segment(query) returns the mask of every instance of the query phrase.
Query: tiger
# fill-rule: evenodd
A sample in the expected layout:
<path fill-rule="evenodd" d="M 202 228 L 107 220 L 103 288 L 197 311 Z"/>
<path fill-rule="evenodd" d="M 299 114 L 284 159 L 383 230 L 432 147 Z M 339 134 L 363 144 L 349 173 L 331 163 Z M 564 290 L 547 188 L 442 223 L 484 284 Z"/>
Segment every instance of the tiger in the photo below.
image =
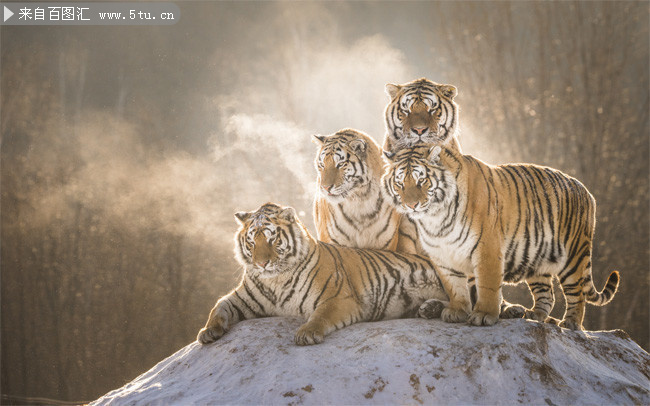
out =
<path fill-rule="evenodd" d="M 219 300 L 211 311 L 205 327 L 198 332 L 197 341 L 204 345 L 219 339 L 235 324 L 243 320 L 269 316 L 302 316 L 308 319 L 295 333 L 294 340 L 297 345 L 319 344 L 329 333 L 355 323 L 412 316 L 426 298 L 448 301 L 435 267 L 428 258 L 379 250 L 350 248 L 318 241 L 310 234 L 291 207 L 284 207 L 274 203 L 266 203 L 253 212 L 236 212 L 239 228 L 235 236 L 235 257 L 244 269 L 242 281 L 234 290 Z"/>
<path fill-rule="evenodd" d="M 383 150 L 391 153 L 395 153 L 402 149 L 436 144 L 444 145 L 461 153 L 461 149 L 458 139 L 457 130 L 459 118 L 459 109 L 454 99 L 459 92 L 455 86 L 447 84 L 439 84 L 425 78 L 421 78 L 401 85 L 391 84 L 386 84 L 385 90 L 390 99 L 385 111 L 385 121 L 386 131 Z M 512 304 L 504 300 L 501 306 L 502 311 L 501 318 L 520 318 L 524 316 L 526 310 L 523 306 Z M 402 223 L 403 233 L 411 238 L 418 240 L 416 229 L 410 220 L 404 219 Z M 472 302 L 476 302 L 476 291 L 474 277 L 468 279 Z"/>
<path fill-rule="evenodd" d="M 619 272 L 612 271 L 603 290 L 597 293 L 592 280 L 592 245 L 595 228 L 595 199 L 582 183 L 558 170 L 530 164 L 489 165 L 469 155 L 464 155 L 455 149 L 438 146 L 426 146 L 400 150 L 397 154 L 385 153 L 391 163 L 382 178 L 383 189 L 396 208 L 415 222 L 423 248 L 438 266 L 441 280 L 450 300 L 449 306 L 443 310 L 441 317 L 446 322 L 468 322 L 473 325 L 492 325 L 497 322 L 502 295 L 502 283 L 514 284 L 525 280 L 534 295 L 535 305 L 524 314 L 526 318 L 541 321 L 546 320 L 555 303 L 552 284 L 553 277 L 558 279 L 566 299 L 566 308 L 560 326 L 574 330 L 582 330 L 586 302 L 600 306 L 610 303 L 618 288 Z M 471 309 L 466 280 L 471 274 L 477 278 L 478 297 L 476 305 Z"/>
<path fill-rule="evenodd" d="M 391 203 L 385 200 L 381 188 L 381 179 L 385 164 L 380 147 L 373 139 L 361 131 L 347 128 L 330 135 L 313 135 L 313 140 L 319 147 L 315 160 L 315 165 L 318 172 L 318 188 L 314 202 L 314 217 L 318 239 L 324 242 L 359 248 L 381 249 L 413 254 L 418 253 L 417 240 L 414 227 L 402 222 L 402 215 L 397 212 Z"/>
<path fill-rule="evenodd" d="M 390 83 L 385 86 L 385 90 L 390 100 L 384 111 L 386 132 L 383 149 L 390 152 L 395 153 L 404 148 L 437 144 L 461 151 L 457 136 L 458 118 L 458 106 L 454 100 L 458 92 L 454 85 L 439 84 L 425 78 L 422 78 L 400 85 Z"/>

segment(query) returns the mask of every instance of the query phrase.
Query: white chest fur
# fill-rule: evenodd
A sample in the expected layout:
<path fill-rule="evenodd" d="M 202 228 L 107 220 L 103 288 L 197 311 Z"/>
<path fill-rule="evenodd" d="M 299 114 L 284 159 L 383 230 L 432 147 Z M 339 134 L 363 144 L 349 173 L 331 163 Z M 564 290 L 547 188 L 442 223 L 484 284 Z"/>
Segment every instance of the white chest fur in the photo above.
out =
<path fill-rule="evenodd" d="M 339 204 L 332 205 L 332 213 L 334 222 L 328 225 L 330 235 L 340 244 L 363 248 L 384 248 L 392 238 L 398 224 L 392 224 L 393 209 L 384 199 L 377 185 L 371 185 L 367 193 L 360 196 L 351 196 Z"/>
<path fill-rule="evenodd" d="M 473 231 L 467 226 L 464 227 L 460 221 L 445 227 L 445 220 L 448 220 L 446 213 L 441 211 L 437 214 L 423 215 L 423 217 L 414 219 L 423 249 L 436 264 L 468 274 L 473 273 L 473 267 L 471 261 L 471 254 L 476 245 L 477 237 Z"/>

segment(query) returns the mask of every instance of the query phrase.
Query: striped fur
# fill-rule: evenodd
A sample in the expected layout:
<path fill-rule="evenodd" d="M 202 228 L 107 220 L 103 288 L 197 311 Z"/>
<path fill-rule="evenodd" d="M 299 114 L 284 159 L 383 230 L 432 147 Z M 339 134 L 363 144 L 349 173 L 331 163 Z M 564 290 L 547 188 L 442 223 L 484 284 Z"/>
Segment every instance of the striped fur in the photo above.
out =
<path fill-rule="evenodd" d="M 247 319 L 269 316 L 305 316 L 308 320 L 296 333 L 295 340 L 298 345 L 319 344 L 328 333 L 358 322 L 413 316 L 426 299 L 447 300 L 433 264 L 427 258 L 388 251 L 349 248 L 316 241 L 296 216 L 293 209 L 267 203 L 254 212 L 236 214 L 241 226 L 235 238 L 237 259 L 244 267 L 243 279 L 237 288 L 219 300 L 211 312 L 205 327 L 199 333 L 197 339 L 203 345 L 217 340 L 235 323 Z"/>
<path fill-rule="evenodd" d="M 526 312 L 526 317 L 541 321 L 546 320 L 554 304 L 552 278 L 558 278 L 568 304 L 561 326 L 581 330 L 586 302 L 597 305 L 607 304 L 616 292 L 619 280 L 618 272 L 612 272 L 602 292 L 597 292 L 592 284 L 591 258 L 595 219 L 595 199 L 579 181 L 557 170 L 528 164 L 490 166 L 471 156 L 437 146 L 406 149 L 398 152 L 382 181 L 387 194 L 397 208 L 415 221 L 423 247 L 439 268 L 441 278 L 450 298 L 450 306 L 441 314 L 444 320 L 454 322 L 467 320 L 474 325 L 490 325 L 496 322 L 501 301 L 501 284 L 526 281 L 535 297 L 534 308 Z M 466 279 L 471 274 L 477 278 L 478 303 L 471 312 Z"/>
<path fill-rule="evenodd" d="M 385 122 L 387 130 L 383 149 L 391 153 L 395 153 L 402 149 L 435 144 L 440 145 L 445 145 L 449 148 L 461 151 L 457 136 L 458 118 L 458 105 L 453 101 L 458 92 L 454 86 L 437 84 L 425 78 L 422 78 L 402 85 L 386 84 L 386 91 L 391 100 L 385 110 Z M 417 253 L 423 255 L 424 253 L 420 246 L 416 228 L 412 221 L 403 217 L 400 232 L 405 236 L 416 241 Z M 501 305 L 502 311 L 501 318 L 522 318 L 525 313 L 525 307 L 511 304 L 504 300 Z M 475 278 L 470 276 L 468 280 L 472 303 L 476 303 L 476 295 Z M 422 132 L 423 127 L 428 131 Z"/>
<path fill-rule="evenodd" d="M 413 224 L 402 224 L 403 216 L 397 212 L 391 203 L 385 200 L 381 188 L 381 178 L 385 165 L 379 145 L 370 137 L 361 131 L 350 129 L 344 129 L 327 136 L 314 136 L 314 140 L 319 146 L 315 161 L 318 172 L 318 189 L 314 203 L 314 216 L 318 239 L 324 242 L 359 248 L 381 249 L 409 253 L 416 253 L 417 238 Z"/>
<path fill-rule="evenodd" d="M 445 146 L 460 151 L 460 146 L 457 139 L 458 113 L 458 106 L 453 100 L 457 93 L 455 86 L 438 84 L 425 78 L 421 78 L 401 85 L 387 84 L 386 91 L 391 100 L 385 110 L 385 116 L 386 134 L 383 149 L 390 152 L 394 153 L 404 148 L 436 144 Z"/>

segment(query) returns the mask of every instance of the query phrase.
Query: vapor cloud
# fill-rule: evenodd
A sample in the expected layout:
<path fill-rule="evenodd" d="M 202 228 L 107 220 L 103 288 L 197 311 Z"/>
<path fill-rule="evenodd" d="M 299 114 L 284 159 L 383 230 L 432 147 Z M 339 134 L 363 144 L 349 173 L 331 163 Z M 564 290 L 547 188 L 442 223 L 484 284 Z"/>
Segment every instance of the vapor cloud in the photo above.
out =
<path fill-rule="evenodd" d="M 320 42 L 328 36 L 321 32 L 312 32 L 308 35 L 300 35 L 294 31 L 286 34 L 292 38 L 269 55 L 258 56 L 265 64 L 239 65 L 249 67 L 240 72 L 240 78 L 230 79 L 237 83 L 239 79 L 243 83 L 233 94 L 215 97 L 213 106 L 222 118 L 223 127 L 214 132 L 211 141 L 215 160 L 233 165 L 227 158 L 237 151 L 251 157 L 278 157 L 282 167 L 292 174 L 299 184 L 295 191 L 296 196 L 280 196 L 280 203 L 293 203 L 299 210 L 309 213 L 315 187 L 316 173 L 313 164 L 316 147 L 311 141 L 311 134 L 329 134 L 348 126 L 367 132 L 381 144 L 384 135 L 383 110 L 387 100 L 384 90 L 385 83 L 411 80 L 411 72 L 402 53 L 396 49 L 381 35 L 368 36 L 349 44 L 335 37 L 325 45 Z M 276 184 L 264 185 L 256 181 L 254 168 L 250 168 L 239 176 L 236 200 L 240 202 L 261 202 L 260 196 L 273 196 Z M 252 77 L 263 77 L 262 72 L 270 72 L 279 80 L 271 81 L 256 81 L 257 87 L 243 84 Z M 278 171 L 268 159 L 250 165 L 260 165 L 264 171 Z M 244 159 L 235 163 L 240 168 L 249 164 Z M 276 182 L 284 182 L 281 177 Z"/>
<path fill-rule="evenodd" d="M 200 140 L 212 153 L 202 155 L 192 154 L 150 144 L 157 136 L 152 128 L 132 119 L 124 118 L 119 111 L 83 110 L 76 121 L 65 125 L 65 138 L 50 137 L 56 147 L 44 143 L 38 153 L 53 160 L 71 157 L 77 161 L 76 169 L 65 177 L 63 183 L 55 182 L 34 193 L 38 213 L 46 222 L 55 217 L 72 216 L 74 204 L 80 204 L 94 211 L 107 222 L 133 228 L 155 229 L 202 240 L 214 244 L 230 244 L 235 224 L 231 216 L 235 211 L 252 209 L 269 200 L 296 207 L 307 224 L 311 224 L 311 205 L 315 188 L 316 173 L 313 163 L 316 147 L 311 141 L 311 134 L 328 134 L 345 127 L 354 127 L 367 132 L 379 142 L 383 139 L 383 111 L 387 98 L 383 91 L 385 83 L 411 80 L 412 74 L 403 54 L 380 35 L 366 36 L 348 44 L 327 24 L 286 29 L 286 19 L 292 17 L 285 8 L 275 21 L 274 29 L 287 40 L 254 57 L 255 63 L 246 63 L 250 55 L 216 47 L 213 58 L 228 58 L 239 70 L 229 71 L 228 80 L 232 91 L 224 94 L 215 92 L 204 110 L 208 115 L 217 115 L 219 120 L 206 139 Z M 182 136 L 196 136 L 195 129 L 189 127 Z M 312 16 L 322 19 L 323 13 Z M 204 67 L 209 74 L 210 63 Z"/>

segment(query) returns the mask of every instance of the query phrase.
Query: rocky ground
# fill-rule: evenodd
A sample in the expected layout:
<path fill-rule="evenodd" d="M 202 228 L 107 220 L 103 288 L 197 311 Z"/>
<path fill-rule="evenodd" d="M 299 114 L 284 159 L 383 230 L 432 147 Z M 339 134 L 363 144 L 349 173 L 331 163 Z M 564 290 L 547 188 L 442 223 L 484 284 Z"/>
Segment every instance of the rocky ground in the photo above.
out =
<path fill-rule="evenodd" d="M 123 387 L 110 392 L 92 404 L 99 405 L 164 404 L 458 404 L 510 404 L 517 403 L 551 405 L 570 404 L 650 404 L 650 356 L 622 331 L 577 332 L 526 320 L 502 320 L 493 327 L 473 327 L 462 324 L 449 324 L 437 320 L 407 319 L 357 324 L 333 333 L 317 346 L 300 347 L 293 344 L 293 335 L 303 321 L 297 318 L 267 318 L 241 322 L 215 344 L 203 346 L 195 342 L 178 351 Z"/>

